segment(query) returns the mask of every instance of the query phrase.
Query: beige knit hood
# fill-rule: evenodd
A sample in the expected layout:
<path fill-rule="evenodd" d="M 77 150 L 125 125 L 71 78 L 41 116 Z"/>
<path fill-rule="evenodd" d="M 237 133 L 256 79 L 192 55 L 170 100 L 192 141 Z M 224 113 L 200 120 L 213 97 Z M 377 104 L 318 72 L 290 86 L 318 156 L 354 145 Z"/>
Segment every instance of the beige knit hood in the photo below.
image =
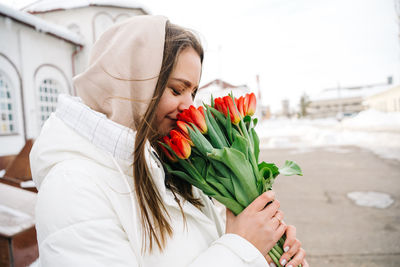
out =
<path fill-rule="evenodd" d="M 167 18 L 160 16 L 146 16 L 133 17 L 113 26 L 103 33 L 92 49 L 88 68 L 82 73 L 76 76 L 73 81 L 78 96 L 82 98 L 83 102 L 92 109 L 105 114 L 110 119 L 122 125 L 135 129 L 135 121 L 138 122 L 144 114 L 154 93 L 162 63 L 165 38 L 165 27 Z"/>

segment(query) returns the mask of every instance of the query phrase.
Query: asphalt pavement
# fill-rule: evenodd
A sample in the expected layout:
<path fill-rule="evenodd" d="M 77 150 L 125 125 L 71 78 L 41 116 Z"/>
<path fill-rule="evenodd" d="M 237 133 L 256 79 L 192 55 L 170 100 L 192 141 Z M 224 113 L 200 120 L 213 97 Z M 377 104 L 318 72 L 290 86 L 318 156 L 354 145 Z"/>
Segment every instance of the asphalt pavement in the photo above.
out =
<path fill-rule="evenodd" d="M 287 160 L 294 160 L 301 166 L 304 176 L 278 176 L 273 188 L 281 204 L 281 209 L 285 213 L 285 223 L 295 225 L 297 229 L 297 235 L 306 251 L 310 266 L 350 267 L 354 266 L 373 267 L 377 266 L 394 267 L 400 266 L 400 162 L 396 160 L 382 159 L 370 151 L 356 147 L 324 147 L 298 150 L 294 149 L 262 149 L 259 160 L 276 163 L 280 167 Z M 395 202 L 388 207 L 382 208 L 359 206 L 346 195 L 354 191 L 361 192 L 379 192 L 388 194 Z"/>

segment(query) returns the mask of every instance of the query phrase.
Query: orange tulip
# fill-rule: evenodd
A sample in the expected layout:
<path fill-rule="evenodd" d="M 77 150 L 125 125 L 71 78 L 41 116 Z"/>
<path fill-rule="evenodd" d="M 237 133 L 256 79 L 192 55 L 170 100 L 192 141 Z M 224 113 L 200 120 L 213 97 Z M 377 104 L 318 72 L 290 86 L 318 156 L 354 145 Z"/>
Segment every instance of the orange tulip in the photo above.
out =
<path fill-rule="evenodd" d="M 186 159 L 190 156 L 191 152 L 191 147 L 189 143 L 186 139 L 187 138 L 183 138 L 176 136 L 175 136 L 170 139 L 171 143 L 171 147 L 178 157 L 182 159 Z"/>
<path fill-rule="evenodd" d="M 240 119 L 239 113 L 238 112 L 235 106 L 231 97 L 229 96 L 222 97 L 225 104 L 229 109 L 230 116 L 231 118 L 231 122 L 236 125 L 239 123 Z"/>
<path fill-rule="evenodd" d="M 256 106 L 256 98 L 254 93 L 250 93 L 252 94 L 246 94 L 245 99 L 245 104 L 246 110 L 245 114 L 251 116 L 255 114 Z"/>

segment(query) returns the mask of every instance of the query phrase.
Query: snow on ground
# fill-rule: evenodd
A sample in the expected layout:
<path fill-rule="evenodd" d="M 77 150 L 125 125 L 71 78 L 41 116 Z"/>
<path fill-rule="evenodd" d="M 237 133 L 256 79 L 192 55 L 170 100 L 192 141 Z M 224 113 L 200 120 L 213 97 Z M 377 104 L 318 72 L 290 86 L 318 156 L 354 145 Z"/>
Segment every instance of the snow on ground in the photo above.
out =
<path fill-rule="evenodd" d="M 370 150 L 383 158 L 396 159 L 400 161 L 400 112 L 385 113 L 373 110 L 366 110 L 351 118 L 346 118 L 340 122 L 335 119 L 317 119 L 313 120 L 305 119 L 274 119 L 261 122 L 256 129 L 261 141 L 261 148 L 291 148 L 295 149 L 290 153 L 305 153 L 319 147 L 338 153 L 346 153 L 347 149 L 340 146 L 356 146 Z"/>
<path fill-rule="evenodd" d="M 355 203 L 356 205 L 368 207 L 382 208 L 386 208 L 393 204 L 394 202 L 393 198 L 388 194 L 384 193 L 368 191 L 369 192 L 351 192 L 347 194 L 348 198 L 352 199 Z"/>

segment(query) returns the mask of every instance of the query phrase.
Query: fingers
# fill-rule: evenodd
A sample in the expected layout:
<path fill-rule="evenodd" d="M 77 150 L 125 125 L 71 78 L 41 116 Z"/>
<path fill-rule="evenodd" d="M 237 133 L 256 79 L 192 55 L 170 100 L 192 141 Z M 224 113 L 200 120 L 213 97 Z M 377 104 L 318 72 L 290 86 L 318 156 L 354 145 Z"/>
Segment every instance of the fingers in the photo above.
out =
<path fill-rule="evenodd" d="M 271 266 L 271 263 L 273 263 L 273 261 L 267 253 L 265 256 L 264 256 L 267 262 L 268 262 L 268 266 Z"/>
<path fill-rule="evenodd" d="M 280 206 L 280 202 L 279 201 L 275 199 L 271 204 L 266 207 L 265 208 L 263 211 L 266 217 L 266 219 L 270 219 L 270 218 L 274 217 L 278 210 Z M 283 217 L 282 218 L 283 220 Z"/>
<path fill-rule="evenodd" d="M 273 218 L 272 217 L 273 223 L 273 225 L 274 229 L 278 228 L 278 227 L 282 222 L 283 224 L 284 213 L 282 211 L 278 210 L 275 214 Z"/>
<path fill-rule="evenodd" d="M 300 248 L 294 257 L 288 262 L 286 266 L 290 266 L 294 267 L 300 265 L 305 259 L 306 253 L 304 249 L 302 248 Z M 281 261 L 282 263 L 282 260 Z M 283 264 L 282 265 L 283 267 Z"/>
<path fill-rule="evenodd" d="M 255 199 L 244 211 L 253 213 L 258 212 L 264 209 L 264 208 L 267 204 L 275 199 L 275 194 L 274 192 L 270 190 L 262 194 Z M 274 214 L 273 212 L 272 216 Z"/>
<path fill-rule="evenodd" d="M 287 225 L 283 223 L 279 225 L 274 234 L 274 237 L 275 243 L 282 237 L 286 230 L 287 226 Z"/>
<path fill-rule="evenodd" d="M 293 245 L 296 241 L 296 230 L 295 226 L 291 225 L 288 225 L 286 232 L 286 240 L 283 247 L 285 252 L 287 252 Z"/>
<path fill-rule="evenodd" d="M 283 265 L 286 263 L 288 263 L 288 267 L 290 264 L 289 260 L 293 257 L 293 259 L 292 260 L 298 255 L 301 249 L 301 245 L 300 241 L 296 239 L 296 241 L 292 243 L 292 245 L 289 250 L 282 255 L 280 259 L 281 264 Z M 292 263 L 292 266 L 297 266 L 302 262 L 304 258 L 299 258 L 298 261 L 297 265 L 293 265 Z M 286 248 L 285 246 L 284 248 Z M 296 256 L 294 257 L 292 256 Z"/>

